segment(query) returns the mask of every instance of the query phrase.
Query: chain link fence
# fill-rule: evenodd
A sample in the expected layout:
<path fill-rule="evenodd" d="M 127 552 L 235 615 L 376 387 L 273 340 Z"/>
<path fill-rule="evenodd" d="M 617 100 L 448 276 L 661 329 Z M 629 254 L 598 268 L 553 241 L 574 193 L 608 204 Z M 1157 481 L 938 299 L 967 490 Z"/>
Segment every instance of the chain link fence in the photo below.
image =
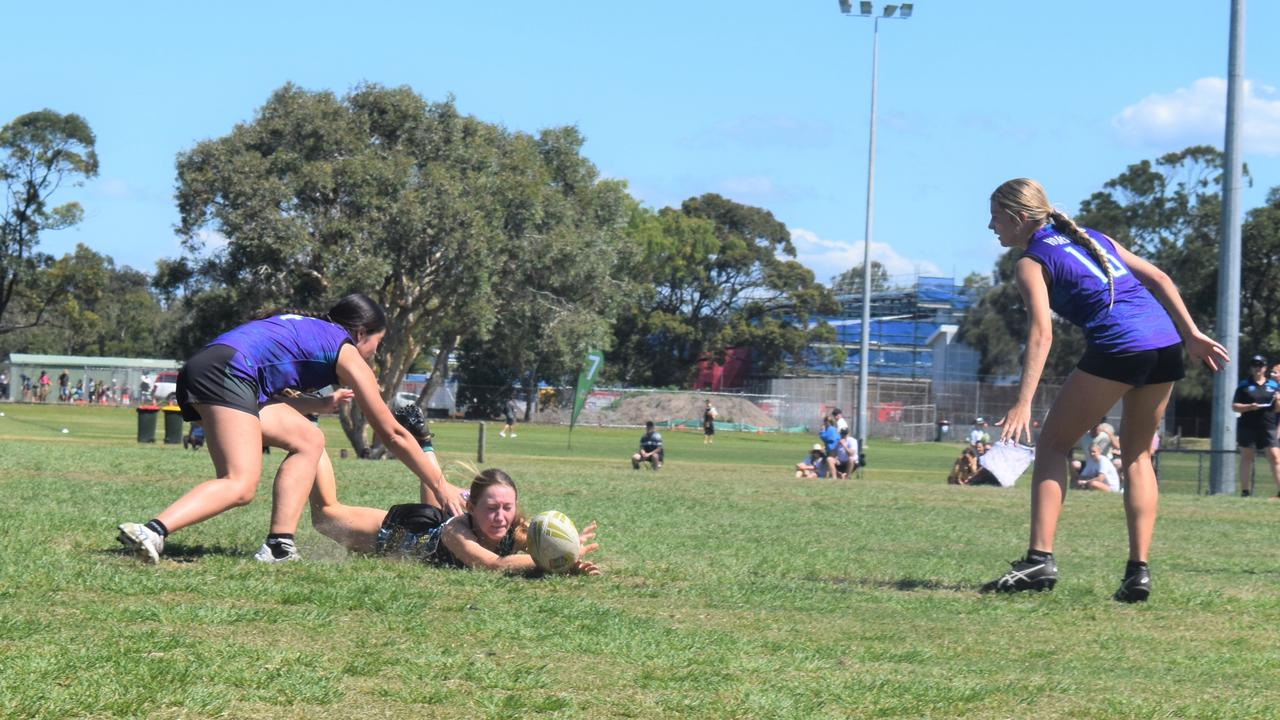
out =
<path fill-rule="evenodd" d="M 812 432 L 820 429 L 821 418 L 838 408 L 855 427 L 858 402 L 857 375 L 768 379 L 757 381 L 741 392 L 706 392 L 649 388 L 603 387 L 593 389 L 586 399 L 578 423 L 597 426 L 639 427 L 649 420 L 666 427 L 699 427 L 708 399 L 717 410 L 717 429 L 757 432 Z M 1018 389 L 1016 384 L 993 382 L 941 382 L 873 377 L 868 380 L 868 437 L 915 441 L 962 439 L 977 417 L 999 418 L 1015 403 Z M 570 387 L 539 387 L 532 403 L 521 389 L 514 393 L 522 421 L 555 424 L 569 424 L 576 390 Z M 1033 402 L 1033 417 L 1042 418 L 1055 398 L 1061 386 L 1053 382 L 1042 382 Z"/>

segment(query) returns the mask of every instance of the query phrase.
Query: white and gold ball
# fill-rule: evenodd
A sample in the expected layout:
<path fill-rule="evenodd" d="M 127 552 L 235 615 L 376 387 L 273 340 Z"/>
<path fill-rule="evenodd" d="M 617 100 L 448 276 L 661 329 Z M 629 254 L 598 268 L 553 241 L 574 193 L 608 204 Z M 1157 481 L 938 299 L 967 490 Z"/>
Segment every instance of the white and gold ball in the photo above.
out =
<path fill-rule="evenodd" d="M 564 513 L 557 511 L 548 511 L 539 514 L 530 520 L 528 531 L 528 550 L 537 565 L 544 570 L 553 573 L 565 573 L 571 570 L 574 564 L 578 559 L 581 549 L 578 530 L 574 524 Z"/>

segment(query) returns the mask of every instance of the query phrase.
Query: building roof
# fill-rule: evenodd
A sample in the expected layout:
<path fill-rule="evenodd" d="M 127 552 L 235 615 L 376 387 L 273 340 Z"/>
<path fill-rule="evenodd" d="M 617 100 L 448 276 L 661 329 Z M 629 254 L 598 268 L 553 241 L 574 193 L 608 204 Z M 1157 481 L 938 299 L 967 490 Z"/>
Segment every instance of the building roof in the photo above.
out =
<path fill-rule="evenodd" d="M 182 366 L 181 361 L 160 359 L 58 355 L 10 353 L 8 360 L 9 365 L 22 365 L 56 367 L 60 369 L 64 367 L 86 367 L 105 368 L 110 367 L 133 368 L 176 369 Z"/>

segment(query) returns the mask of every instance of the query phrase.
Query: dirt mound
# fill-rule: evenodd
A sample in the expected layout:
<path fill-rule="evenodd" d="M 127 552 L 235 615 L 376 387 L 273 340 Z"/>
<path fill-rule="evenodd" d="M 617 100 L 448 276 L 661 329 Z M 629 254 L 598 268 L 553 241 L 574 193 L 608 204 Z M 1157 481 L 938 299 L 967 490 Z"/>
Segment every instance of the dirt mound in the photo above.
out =
<path fill-rule="evenodd" d="M 623 398 L 613 407 L 601 410 L 600 423 L 611 425 L 642 425 L 647 421 L 652 420 L 658 423 L 688 421 L 700 423 L 705 407 L 706 395 L 691 393 L 644 393 Z M 718 413 L 717 422 L 736 423 L 760 427 L 776 427 L 779 422 L 746 398 L 724 395 L 710 398 Z"/>

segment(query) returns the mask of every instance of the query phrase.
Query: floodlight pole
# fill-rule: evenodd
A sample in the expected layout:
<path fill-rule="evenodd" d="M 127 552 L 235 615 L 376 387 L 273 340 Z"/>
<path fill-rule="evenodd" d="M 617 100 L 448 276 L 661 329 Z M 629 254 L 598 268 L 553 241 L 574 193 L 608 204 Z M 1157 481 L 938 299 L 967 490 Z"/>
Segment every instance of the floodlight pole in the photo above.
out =
<path fill-rule="evenodd" d="M 871 3 L 861 3 L 863 15 L 851 16 L 848 2 L 840 2 L 841 12 L 852 17 L 871 17 L 873 21 L 873 38 L 871 72 L 871 89 L 868 158 L 868 171 L 864 241 L 862 304 L 859 383 L 857 409 L 857 434 L 860 448 L 866 448 L 869 433 L 868 394 L 871 304 L 871 245 L 872 241 L 876 122 L 878 47 L 878 20 L 883 19 L 907 19 L 911 15 L 912 4 L 901 5 L 902 14 L 898 15 L 899 5 L 886 5 L 883 16 L 871 14 Z"/>
<path fill-rule="evenodd" d="M 1242 164 L 1239 147 L 1243 81 L 1244 0 L 1231 0 L 1228 81 L 1220 234 L 1216 328 L 1218 339 L 1226 348 L 1231 359 L 1239 356 L 1240 297 L 1242 252 L 1239 193 L 1242 182 Z M 1237 469 L 1235 459 L 1236 437 L 1232 399 L 1237 382 L 1235 369 L 1229 366 L 1214 374 L 1212 408 L 1210 494 L 1234 494 Z"/>

